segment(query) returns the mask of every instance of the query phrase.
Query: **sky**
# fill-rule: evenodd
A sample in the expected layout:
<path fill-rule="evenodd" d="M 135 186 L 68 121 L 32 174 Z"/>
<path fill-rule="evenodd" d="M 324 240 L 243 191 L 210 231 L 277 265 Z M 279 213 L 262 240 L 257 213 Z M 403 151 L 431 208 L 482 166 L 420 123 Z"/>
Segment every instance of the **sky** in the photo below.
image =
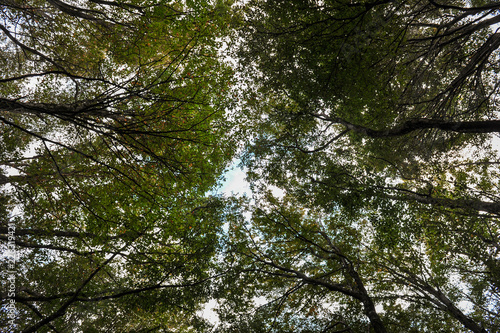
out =
<path fill-rule="evenodd" d="M 217 192 L 228 195 L 235 194 L 243 195 L 245 193 L 249 195 L 251 194 L 249 183 L 245 179 L 246 175 L 245 171 L 238 167 L 240 160 L 234 160 L 228 172 L 223 176 L 226 178 L 221 187 Z"/>

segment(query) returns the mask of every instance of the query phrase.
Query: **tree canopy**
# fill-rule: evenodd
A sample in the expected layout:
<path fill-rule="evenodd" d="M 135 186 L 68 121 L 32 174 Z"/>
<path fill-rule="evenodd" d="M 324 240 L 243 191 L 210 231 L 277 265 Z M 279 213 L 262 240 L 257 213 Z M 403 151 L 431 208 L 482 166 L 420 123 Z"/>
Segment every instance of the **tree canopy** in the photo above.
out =
<path fill-rule="evenodd" d="M 500 6 L 496 1 L 373 0 L 203 1 L 2 1 L 0 99 L 0 176 L 1 196 L 0 239 L 5 253 L 15 227 L 16 264 L 14 297 L 9 292 L 9 261 L 3 257 L 2 314 L 13 299 L 17 309 L 15 323 L 3 318 L 2 325 L 23 332 L 377 332 L 495 332 L 500 330 L 500 211 L 498 137 Z M 246 196 L 217 195 L 217 188 L 234 157 L 238 157 L 253 191 Z M 198 312 L 209 299 L 217 302 L 218 323 L 211 325 Z"/>
<path fill-rule="evenodd" d="M 230 256 L 241 291 L 235 294 L 229 289 L 223 297 L 223 313 L 231 313 L 220 330 L 331 332 L 357 331 L 390 332 L 493 332 L 499 330 L 498 257 L 498 154 L 492 142 L 499 131 L 497 107 L 498 82 L 498 4 L 490 2 L 433 1 L 250 1 L 239 36 L 242 41 L 236 53 L 240 62 L 239 69 L 247 80 L 243 113 L 250 138 L 242 158 L 249 180 L 255 189 L 253 201 L 240 209 L 249 213 L 234 217 L 228 238 Z M 257 297 L 266 297 L 267 305 L 255 306 Z M 239 318 L 230 309 L 240 309 Z"/>
<path fill-rule="evenodd" d="M 92 1 L 78 2 L 43 1 L 2 2 L 2 43 L 1 106 L 2 146 L 0 159 L 3 209 L 8 213 L 1 220 L 2 243 L 7 244 L 9 228 L 14 228 L 18 259 L 15 274 L 17 317 L 13 329 L 24 332 L 163 331 L 176 326 L 178 331 L 195 331 L 205 326 L 204 319 L 194 315 L 207 296 L 207 281 L 211 276 L 209 259 L 217 248 L 220 223 L 208 217 L 217 210 L 217 203 L 207 194 L 217 183 L 234 152 L 224 115 L 230 104 L 224 91 L 232 82 L 230 68 L 219 58 L 220 38 L 225 35 L 228 6 L 222 2 L 183 3 L 139 1 L 125 2 Z M 8 261 L 2 261 L 4 284 L 7 288 Z M 4 289 L 2 293 L 3 305 L 8 304 L 10 297 Z"/>

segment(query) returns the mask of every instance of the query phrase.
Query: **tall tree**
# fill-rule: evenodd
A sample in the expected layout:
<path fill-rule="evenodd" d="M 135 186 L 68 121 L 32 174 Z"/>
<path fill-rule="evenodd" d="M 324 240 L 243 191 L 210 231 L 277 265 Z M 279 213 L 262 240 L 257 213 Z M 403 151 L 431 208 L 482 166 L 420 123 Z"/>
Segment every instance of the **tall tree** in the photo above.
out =
<path fill-rule="evenodd" d="M 455 1 L 443 3 L 433 1 L 252 1 L 248 3 L 239 51 L 241 69 L 246 75 L 245 107 L 247 122 L 243 129 L 251 133 L 243 160 L 256 193 L 255 199 L 261 210 L 253 208 L 254 218 L 240 224 L 245 229 L 228 241 L 235 249 L 230 253 L 245 280 L 236 286 L 243 286 L 254 278 L 260 282 L 249 289 L 255 293 L 243 300 L 233 301 L 238 295 L 223 296 L 221 300 L 244 312 L 246 307 L 255 310 L 254 318 L 238 325 L 280 330 L 290 317 L 309 326 L 308 331 L 357 331 L 369 324 L 376 331 L 467 331 L 482 332 L 498 330 L 498 215 L 500 211 L 498 191 L 498 156 L 490 140 L 499 130 L 497 116 L 498 66 L 497 3 L 485 1 Z M 321 310 L 326 319 L 319 325 L 310 323 L 304 313 L 295 316 L 288 314 L 298 307 L 289 296 L 297 290 L 302 300 L 326 294 L 330 297 Z M 276 301 L 256 311 L 251 296 L 263 296 Z M 334 304 L 352 309 L 349 315 L 330 315 Z M 285 194 L 282 202 L 269 198 L 267 193 L 275 187 Z M 372 300 L 377 316 L 368 310 L 363 298 Z M 355 272 L 363 284 L 356 284 Z"/>
<path fill-rule="evenodd" d="M 364 331 L 385 332 L 403 331 L 408 332 L 436 331 L 453 332 L 484 332 L 498 330 L 498 294 L 496 287 L 498 277 L 489 270 L 487 262 L 491 260 L 491 249 L 484 241 L 484 225 L 473 219 L 458 221 L 453 225 L 440 214 L 432 212 L 439 222 L 425 219 L 402 203 L 392 202 L 392 207 L 384 209 L 366 208 L 355 216 L 344 209 L 338 209 L 333 212 L 305 204 L 287 195 L 281 199 L 276 199 L 269 193 L 255 205 L 228 215 L 227 265 L 234 273 L 223 280 L 219 294 L 222 323 L 219 327 L 220 332 L 249 331 L 360 332 Z M 245 217 L 249 210 L 252 218 Z"/>
<path fill-rule="evenodd" d="M 54 1 L 3 1 L 0 28 L 3 40 L 1 60 L 4 68 L 0 80 L 1 165 L 2 209 L 7 212 L 0 225 L 2 247 L 9 245 L 9 227 L 14 226 L 18 261 L 15 268 L 15 296 L 17 315 L 14 329 L 25 332 L 66 331 L 166 331 L 173 327 L 178 331 L 199 331 L 207 324 L 195 314 L 207 294 L 206 282 L 210 280 L 210 258 L 218 246 L 217 234 L 221 223 L 207 218 L 218 209 L 216 201 L 207 195 L 232 157 L 234 148 L 223 116 L 229 103 L 225 93 L 232 81 L 232 71 L 219 57 L 220 39 L 228 29 L 229 6 L 226 2 L 100 1 L 68 2 Z M 3 307 L 11 301 L 4 278 L 1 295 Z M 8 261 L 2 261 L 3 273 L 7 274 Z"/>
<path fill-rule="evenodd" d="M 436 152 L 438 148 L 446 149 L 448 143 L 461 142 L 468 136 L 456 133 L 486 133 L 499 132 L 499 123 L 495 118 L 496 74 L 498 42 L 494 27 L 499 18 L 488 16 L 499 8 L 497 4 L 467 3 L 459 1 L 443 6 L 431 1 L 386 1 L 353 3 L 341 1 L 299 1 L 270 3 L 265 1 L 255 1 L 249 7 L 247 29 L 243 30 L 244 41 L 238 54 L 242 56 L 242 69 L 257 82 L 256 100 L 266 99 L 267 104 L 272 103 L 268 110 L 275 114 L 288 117 L 291 127 L 297 126 L 294 120 L 310 123 L 311 128 L 329 128 L 329 141 L 340 133 L 371 142 L 370 138 L 394 138 L 405 136 L 403 140 L 392 140 L 398 145 L 390 147 L 409 152 L 403 156 L 415 155 L 415 147 L 420 147 L 419 155 L 426 157 L 426 150 Z M 424 136 L 430 140 L 419 140 Z"/>

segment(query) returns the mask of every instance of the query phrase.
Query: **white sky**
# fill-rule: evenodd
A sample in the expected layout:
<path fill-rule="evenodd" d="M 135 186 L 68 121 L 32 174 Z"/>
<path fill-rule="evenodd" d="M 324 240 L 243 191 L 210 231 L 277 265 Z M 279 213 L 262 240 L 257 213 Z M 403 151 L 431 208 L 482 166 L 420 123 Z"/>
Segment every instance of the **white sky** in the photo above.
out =
<path fill-rule="evenodd" d="M 229 172 L 228 171 L 225 175 L 226 180 L 221 187 L 218 192 L 228 195 L 235 194 L 243 195 L 246 192 L 249 196 L 251 192 L 249 184 L 245 179 L 246 175 L 245 171 L 237 167 L 240 161 L 238 160 L 232 163 L 233 164 Z"/>

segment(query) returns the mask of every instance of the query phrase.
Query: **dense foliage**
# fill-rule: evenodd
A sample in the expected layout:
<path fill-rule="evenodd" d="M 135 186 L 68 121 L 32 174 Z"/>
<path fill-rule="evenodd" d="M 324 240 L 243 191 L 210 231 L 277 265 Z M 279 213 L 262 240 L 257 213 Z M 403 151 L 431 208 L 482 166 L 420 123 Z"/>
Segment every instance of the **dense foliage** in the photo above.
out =
<path fill-rule="evenodd" d="M 2 207 L 6 212 L 1 221 L 2 242 L 8 244 L 8 231 L 14 227 L 18 259 L 15 269 L 16 303 L 17 316 L 14 327 L 2 309 L 2 325 L 22 332 L 165 331 L 174 326 L 177 331 L 201 331 L 206 322 L 195 314 L 207 297 L 210 259 L 217 247 L 221 222 L 207 218 L 217 210 L 217 204 L 207 194 L 217 183 L 234 152 L 223 115 L 230 104 L 224 92 L 231 85 L 231 71 L 219 58 L 218 51 L 227 26 L 225 18 L 229 7 L 224 3 L 198 2 L 194 3 L 143 1 L 122 2 L 106 1 L 65 2 L 55 1 L 13 1 L 2 3 L 2 72 L 0 82 L 1 125 Z M 2 260 L 3 305 L 9 304 L 7 275 L 9 260 Z"/>
<path fill-rule="evenodd" d="M 0 241 L 6 255 L 14 230 L 18 259 L 15 266 L 15 296 L 10 293 L 11 260 L 4 254 L 0 313 L 6 314 L 13 299 L 17 309 L 15 323 L 2 316 L 0 325 L 24 332 L 358 332 L 500 332 L 499 156 L 495 148 L 500 127 L 498 116 L 500 24 L 500 4 L 494 1 L 374 0 L 252 0 L 234 4 L 222 1 L 15 1 L 2 1 L 0 57 L 4 70 L 0 75 L 0 184 L 1 188 Z M 237 152 L 253 191 L 246 197 L 214 195 L 216 187 Z M 198 312 L 209 299 L 217 302 L 218 322 L 212 327 Z"/>
<path fill-rule="evenodd" d="M 253 201 L 242 206 L 248 213 L 231 217 L 228 236 L 230 263 L 239 292 L 228 288 L 221 301 L 224 317 L 220 331 L 387 332 L 495 332 L 499 330 L 499 240 L 498 154 L 491 142 L 499 131 L 497 103 L 500 35 L 495 31 L 500 7 L 497 3 L 485 1 L 287 1 L 256 1 L 247 4 L 237 54 L 247 89 L 243 113 L 250 139 L 242 158 L 254 191 Z M 264 298 L 265 305 L 255 305 Z"/>

